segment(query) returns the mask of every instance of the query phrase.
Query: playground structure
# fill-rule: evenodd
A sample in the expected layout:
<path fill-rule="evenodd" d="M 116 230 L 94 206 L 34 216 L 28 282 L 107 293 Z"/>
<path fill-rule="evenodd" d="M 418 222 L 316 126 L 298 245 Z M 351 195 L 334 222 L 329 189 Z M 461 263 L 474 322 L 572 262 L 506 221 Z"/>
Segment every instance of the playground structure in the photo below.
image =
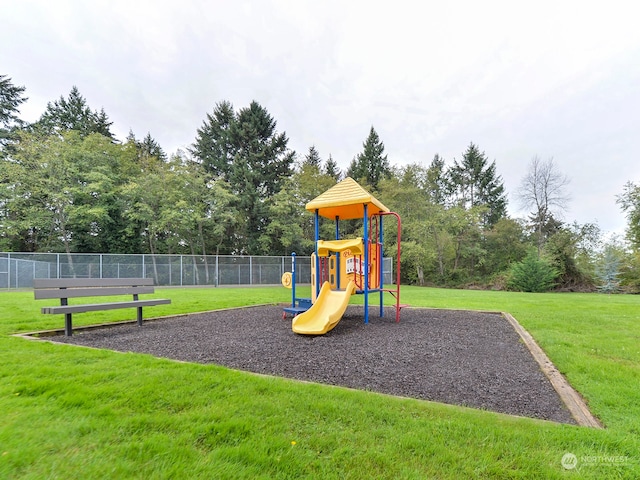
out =
<path fill-rule="evenodd" d="M 364 294 L 364 324 L 369 322 L 369 294 L 379 293 L 380 318 L 384 316 L 383 296 L 386 291 L 395 297 L 396 322 L 399 322 L 401 308 L 400 299 L 400 253 L 401 221 L 399 215 L 391 211 L 349 176 L 305 205 L 305 209 L 315 214 L 315 251 L 311 257 L 311 299 L 297 298 L 295 294 L 295 252 L 292 256 L 292 273 L 284 273 L 282 281 L 284 286 L 292 288 L 292 306 L 284 308 L 283 317 L 288 313 L 293 313 L 292 330 L 299 334 L 322 335 L 334 328 L 341 319 L 353 294 Z M 397 222 L 397 237 L 396 280 L 394 288 L 384 288 L 382 271 L 383 253 L 383 218 L 390 215 L 395 217 Z M 362 219 L 363 223 L 363 237 L 340 239 L 340 220 Z M 320 217 L 335 221 L 335 240 L 320 240 Z"/>

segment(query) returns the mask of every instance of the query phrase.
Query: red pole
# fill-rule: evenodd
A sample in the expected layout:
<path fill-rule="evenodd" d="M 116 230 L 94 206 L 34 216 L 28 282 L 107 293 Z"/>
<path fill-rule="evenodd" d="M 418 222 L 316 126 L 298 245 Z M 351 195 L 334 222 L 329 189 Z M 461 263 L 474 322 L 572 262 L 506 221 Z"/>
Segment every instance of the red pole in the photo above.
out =
<path fill-rule="evenodd" d="M 397 249 L 396 272 L 396 295 L 395 293 L 396 301 L 396 322 L 398 323 L 400 320 L 400 280 L 401 276 L 400 267 L 401 243 L 401 219 L 399 215 L 395 212 L 381 212 L 380 215 L 394 215 L 397 220 Z"/>

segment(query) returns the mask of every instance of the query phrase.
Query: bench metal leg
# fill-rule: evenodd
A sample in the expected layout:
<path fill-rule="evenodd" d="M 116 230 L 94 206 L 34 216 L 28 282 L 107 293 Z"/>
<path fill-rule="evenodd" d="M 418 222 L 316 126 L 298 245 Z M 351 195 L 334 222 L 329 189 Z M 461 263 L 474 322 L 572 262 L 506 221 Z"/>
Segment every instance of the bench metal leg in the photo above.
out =
<path fill-rule="evenodd" d="M 72 315 L 71 313 L 67 313 L 66 315 L 65 313 L 65 336 L 72 336 Z"/>
<path fill-rule="evenodd" d="M 137 322 L 138 326 L 142 326 L 143 324 L 142 307 L 137 307 Z"/>

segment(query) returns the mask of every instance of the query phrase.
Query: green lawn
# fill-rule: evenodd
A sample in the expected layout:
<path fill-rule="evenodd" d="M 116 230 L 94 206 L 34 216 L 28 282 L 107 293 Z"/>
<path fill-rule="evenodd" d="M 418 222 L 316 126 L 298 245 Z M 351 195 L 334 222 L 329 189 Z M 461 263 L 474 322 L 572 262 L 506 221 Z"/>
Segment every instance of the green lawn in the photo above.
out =
<path fill-rule="evenodd" d="M 587 294 L 529 294 L 402 287 L 402 302 L 415 306 L 510 311 L 533 336 L 562 373 L 586 399 L 592 411 L 607 427 L 602 431 L 422 401 L 249 374 L 211 365 L 187 364 L 134 353 L 124 354 L 10 337 L 11 333 L 63 327 L 63 316 L 40 315 L 39 309 L 51 301 L 33 301 L 33 292 L 0 292 L 0 479 L 134 478 L 147 479 L 176 478 L 528 478 L 640 478 L 640 297 Z M 291 291 L 275 288 L 159 289 L 156 296 L 172 298 L 172 305 L 146 308 L 146 316 L 158 316 L 259 303 L 287 302 Z M 74 316 L 74 326 L 134 318 L 134 309 Z M 567 452 L 577 456 L 578 467 L 567 471 L 560 462 Z"/>

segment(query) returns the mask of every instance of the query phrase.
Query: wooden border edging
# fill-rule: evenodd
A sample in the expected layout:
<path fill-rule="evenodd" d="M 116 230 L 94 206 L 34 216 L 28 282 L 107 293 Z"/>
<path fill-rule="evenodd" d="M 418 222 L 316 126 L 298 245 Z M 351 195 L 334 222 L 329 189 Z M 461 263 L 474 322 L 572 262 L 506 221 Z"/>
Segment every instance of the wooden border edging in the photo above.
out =
<path fill-rule="evenodd" d="M 277 305 L 272 303 L 247 305 L 236 307 L 226 307 L 213 310 L 194 312 L 190 312 L 179 314 L 174 314 L 158 317 L 154 317 L 145 319 L 145 323 L 164 320 L 169 320 L 174 318 L 201 314 L 211 312 L 218 312 L 228 310 L 240 309 L 256 307 L 270 306 Z M 34 340 L 42 340 L 47 337 L 59 336 L 64 334 L 64 327 L 58 329 L 54 329 L 26 332 L 21 332 L 10 334 L 10 336 Z M 136 324 L 137 320 L 121 320 L 123 321 L 106 322 L 106 323 L 86 325 L 74 327 L 74 331 L 79 332 L 100 329 L 105 329 L 125 325 Z"/>
<path fill-rule="evenodd" d="M 592 415 L 583 399 L 577 391 L 573 389 L 564 377 L 557 369 L 533 338 L 519 323 L 511 314 L 502 311 L 502 314 L 509 322 L 517 332 L 545 375 L 548 379 L 568 409 L 570 413 L 578 425 L 596 428 L 603 428 L 602 424 Z"/>

